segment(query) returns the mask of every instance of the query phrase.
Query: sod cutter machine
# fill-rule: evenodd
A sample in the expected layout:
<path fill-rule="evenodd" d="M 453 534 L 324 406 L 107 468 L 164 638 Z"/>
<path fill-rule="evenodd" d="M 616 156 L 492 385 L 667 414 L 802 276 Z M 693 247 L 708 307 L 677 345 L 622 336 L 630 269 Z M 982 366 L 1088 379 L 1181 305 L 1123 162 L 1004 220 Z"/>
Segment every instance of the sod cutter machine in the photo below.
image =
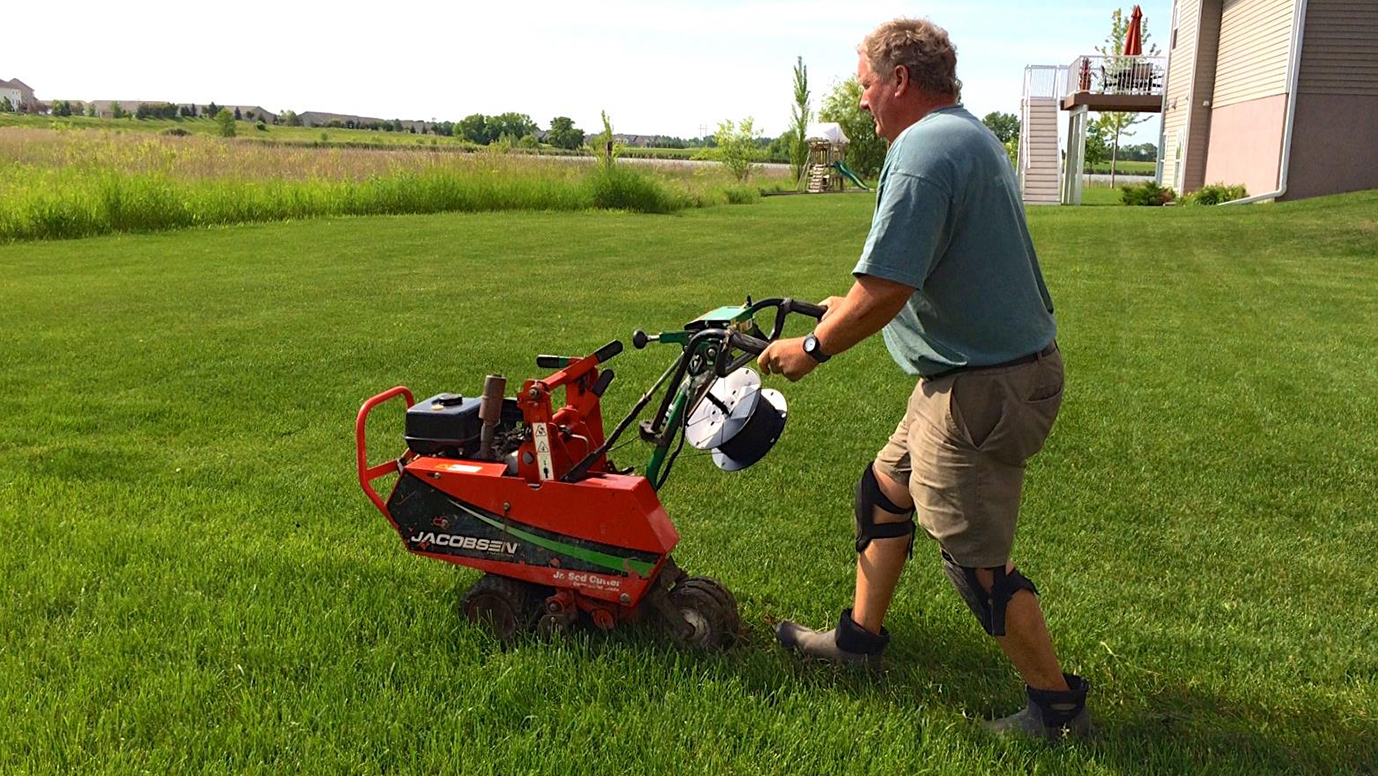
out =
<path fill-rule="evenodd" d="M 682 644 L 713 649 L 734 643 L 740 627 L 736 601 L 728 589 L 710 577 L 686 575 L 670 556 L 680 537 L 658 497 L 685 442 L 710 453 L 723 471 L 741 470 L 761 459 L 781 435 L 787 407 L 779 392 L 761 388 L 759 376 L 745 365 L 780 335 L 791 312 L 821 319 L 825 307 L 789 299 L 748 300 L 745 305 L 716 308 L 674 331 L 632 334 L 637 350 L 654 343 L 679 347 L 678 356 L 606 437 L 599 402 L 615 375 L 603 366 L 624 349 L 617 339 L 585 357 L 537 356 L 537 367 L 556 370 L 545 378 L 526 380 L 515 397 L 505 397 L 506 378 L 489 374 L 479 398 L 443 393 L 417 403 L 404 385 L 367 399 L 356 417 L 357 472 L 363 491 L 399 533 L 407 551 L 486 572 L 460 599 L 463 615 L 505 641 L 531 629 L 546 636 L 561 633 L 582 618 L 605 630 L 652 613 Z M 365 424 L 372 409 L 399 396 L 406 401 L 405 451 L 398 459 L 371 466 L 367 462 Z M 608 453 L 665 387 L 654 417 L 637 423 L 638 436 L 653 447 L 642 473 L 614 465 Z M 375 480 L 394 473 L 399 476 L 386 500 L 372 487 Z M 774 322 L 768 335 L 757 325 L 756 317 L 774 311 Z M 552 394 L 564 388 L 564 405 L 556 409 Z"/>

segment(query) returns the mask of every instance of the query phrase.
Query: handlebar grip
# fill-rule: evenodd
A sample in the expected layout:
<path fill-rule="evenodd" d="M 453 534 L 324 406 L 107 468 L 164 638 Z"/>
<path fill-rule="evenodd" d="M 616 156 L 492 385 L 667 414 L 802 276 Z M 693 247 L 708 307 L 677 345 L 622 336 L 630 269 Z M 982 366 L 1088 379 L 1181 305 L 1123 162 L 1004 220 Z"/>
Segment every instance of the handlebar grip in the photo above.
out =
<path fill-rule="evenodd" d="M 770 343 L 768 341 L 749 335 L 738 332 L 733 332 L 730 336 L 729 341 L 730 345 L 753 355 L 760 355 Z"/>
<path fill-rule="evenodd" d="M 729 335 L 728 346 L 720 350 L 716 365 L 716 374 L 720 377 L 725 377 L 743 367 L 760 355 L 769 344 L 768 341 L 738 332 L 733 332 Z M 728 363 L 727 358 L 729 350 L 734 347 L 745 352 Z"/>
<path fill-rule="evenodd" d="M 821 305 L 811 303 L 793 299 L 788 302 L 790 310 L 813 318 L 820 319 L 826 313 L 827 308 Z"/>

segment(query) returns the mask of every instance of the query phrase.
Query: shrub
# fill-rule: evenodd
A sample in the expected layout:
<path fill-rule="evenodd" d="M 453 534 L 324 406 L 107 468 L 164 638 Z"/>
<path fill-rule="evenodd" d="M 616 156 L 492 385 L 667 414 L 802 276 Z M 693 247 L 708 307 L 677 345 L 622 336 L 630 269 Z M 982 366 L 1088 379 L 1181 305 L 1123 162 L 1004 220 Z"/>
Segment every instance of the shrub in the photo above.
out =
<path fill-rule="evenodd" d="M 1230 185 L 1222 183 L 1218 183 L 1205 186 L 1198 190 L 1181 198 L 1179 202 L 1184 205 L 1215 205 L 1234 200 L 1246 198 L 1248 193 L 1244 185 Z"/>
<path fill-rule="evenodd" d="M 261 118 L 255 125 L 256 130 L 265 132 L 268 131 L 266 124 Z"/>
<path fill-rule="evenodd" d="M 170 136 L 187 136 L 191 134 L 189 131 L 180 127 L 170 127 L 160 131 L 159 135 Z"/>
<path fill-rule="evenodd" d="M 619 209 L 650 213 L 665 213 L 680 209 L 684 206 L 658 181 L 625 166 L 600 167 L 588 178 L 593 207 L 604 209 Z"/>
<path fill-rule="evenodd" d="M 219 128 L 219 134 L 223 137 L 236 137 L 235 118 L 226 108 L 221 108 L 215 115 L 215 120 Z"/>
<path fill-rule="evenodd" d="M 1146 181 L 1136 186 L 1122 186 L 1121 198 L 1124 204 L 1134 206 L 1162 206 L 1174 200 L 1176 195 L 1172 189 L 1160 186 L 1152 181 Z"/>
<path fill-rule="evenodd" d="M 732 205 L 753 204 L 759 201 L 761 197 L 760 187 L 756 186 L 739 185 L 731 185 L 724 188 L 723 192 L 727 203 Z"/>

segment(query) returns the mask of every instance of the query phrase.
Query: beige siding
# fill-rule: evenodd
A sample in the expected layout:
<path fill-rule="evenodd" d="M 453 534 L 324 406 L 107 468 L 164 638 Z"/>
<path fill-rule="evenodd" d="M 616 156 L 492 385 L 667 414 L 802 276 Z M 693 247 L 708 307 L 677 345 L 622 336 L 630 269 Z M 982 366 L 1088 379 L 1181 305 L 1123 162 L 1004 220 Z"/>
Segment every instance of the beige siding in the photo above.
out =
<path fill-rule="evenodd" d="M 1204 185 L 1209 152 L 1209 140 L 1211 132 L 1211 108 L 1209 104 L 1217 75 L 1218 47 L 1220 39 L 1222 16 L 1222 0 L 1202 0 L 1197 28 L 1196 65 L 1193 82 L 1191 113 L 1188 123 L 1187 151 L 1181 187 L 1183 193 L 1193 191 Z"/>
<path fill-rule="evenodd" d="M 1378 96 L 1378 3 L 1373 0 L 1308 0 L 1298 88 L 1300 94 L 1366 96 Z"/>
<path fill-rule="evenodd" d="M 1287 93 L 1287 81 L 1295 7 L 1295 0 L 1223 0 L 1216 76 L 1212 101 L 1213 107 L 1222 107 L 1255 99 Z"/>
<path fill-rule="evenodd" d="M 1176 187 L 1178 183 L 1173 179 L 1179 132 L 1185 129 L 1189 112 L 1191 84 L 1195 67 L 1196 33 L 1198 22 L 1199 0 L 1177 0 L 1179 11 L 1176 46 L 1170 49 L 1167 80 L 1165 92 L 1163 125 L 1164 137 L 1164 185 Z"/>

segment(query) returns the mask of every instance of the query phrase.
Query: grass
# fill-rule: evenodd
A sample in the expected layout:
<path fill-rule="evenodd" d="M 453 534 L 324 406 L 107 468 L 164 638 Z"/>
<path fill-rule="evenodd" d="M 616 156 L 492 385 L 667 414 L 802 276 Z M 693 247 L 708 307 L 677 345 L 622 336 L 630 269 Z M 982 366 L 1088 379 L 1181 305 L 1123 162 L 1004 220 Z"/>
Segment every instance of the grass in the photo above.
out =
<path fill-rule="evenodd" d="M 0 185 L 0 241 L 75 238 L 115 232 L 148 232 L 189 227 L 347 215 L 524 210 L 620 209 L 658 213 L 717 204 L 744 204 L 759 198 L 759 189 L 734 182 L 721 168 L 674 169 L 667 164 L 622 164 L 609 174 L 585 160 L 551 159 L 499 153 L 443 154 L 421 148 L 384 153 L 354 148 L 313 148 L 221 140 L 204 136 L 180 137 L 7 128 L 0 133 Z M 762 178 L 754 187 L 782 186 L 785 180 Z"/>
<path fill-rule="evenodd" d="M 245 140 L 269 141 L 288 144 L 333 144 L 341 146 L 384 147 L 436 147 L 448 150 L 476 150 L 474 144 L 455 137 L 328 127 L 294 127 L 266 124 L 264 130 L 255 129 L 256 122 L 238 121 L 236 125 L 236 137 Z M 219 124 L 210 118 L 150 119 L 124 118 L 120 119 L 79 116 L 65 117 L 0 113 L 0 127 L 87 130 L 98 132 L 125 132 L 133 134 L 155 134 L 172 129 L 180 129 L 194 135 L 220 137 Z M 321 140 L 323 132 L 328 139 Z"/>
<path fill-rule="evenodd" d="M 742 474 L 723 474 L 701 455 L 682 460 L 661 497 L 683 536 L 675 556 L 690 572 L 713 575 L 736 591 L 749 639 L 727 655 L 682 653 L 648 627 L 502 649 L 456 618 L 451 604 L 478 574 L 408 555 L 353 481 L 352 420 L 363 398 L 399 382 L 424 392 L 477 392 L 487 372 L 532 377 L 537 352 L 584 353 L 635 328 L 672 328 L 716 305 L 774 293 L 817 299 L 843 290 L 871 216 L 868 197 L 778 197 L 754 206 L 651 216 L 620 213 L 501 213 L 349 218 L 0 246 L 0 387 L 7 398 L 0 444 L 0 756 L 5 773 L 735 773 L 1372 774 L 1378 757 L 1378 611 L 1374 607 L 1378 465 L 1378 195 L 1374 194 L 1233 209 L 1051 208 L 1031 210 L 1031 230 L 1056 302 L 1069 379 L 1066 403 L 1047 449 L 1030 463 L 1016 556 L 1039 587 L 1065 667 L 1089 677 L 1101 734 L 1093 744 L 1047 746 L 985 739 L 973 719 L 1019 706 L 1021 686 L 947 584 L 931 544 L 921 542 L 891 610 L 891 669 L 876 678 L 796 664 L 771 644 L 770 622 L 786 616 L 828 625 L 852 593 L 852 494 L 856 473 L 888 435 L 912 385 L 873 338 L 795 385 L 771 380 L 790 401 L 790 425 L 769 457 Z M 668 353 L 654 349 L 619 355 L 605 417 L 618 418 L 660 371 Z M 400 416 L 377 419 L 375 458 L 398 451 Z M 631 446 L 617 460 L 641 465 L 645 449 Z"/>
<path fill-rule="evenodd" d="M 1142 161 L 1118 160 L 1115 166 L 1117 174 L 1130 175 L 1154 175 L 1156 171 L 1156 161 Z M 1087 166 L 1087 171 L 1096 174 L 1111 174 L 1111 165 L 1109 161 Z"/>

